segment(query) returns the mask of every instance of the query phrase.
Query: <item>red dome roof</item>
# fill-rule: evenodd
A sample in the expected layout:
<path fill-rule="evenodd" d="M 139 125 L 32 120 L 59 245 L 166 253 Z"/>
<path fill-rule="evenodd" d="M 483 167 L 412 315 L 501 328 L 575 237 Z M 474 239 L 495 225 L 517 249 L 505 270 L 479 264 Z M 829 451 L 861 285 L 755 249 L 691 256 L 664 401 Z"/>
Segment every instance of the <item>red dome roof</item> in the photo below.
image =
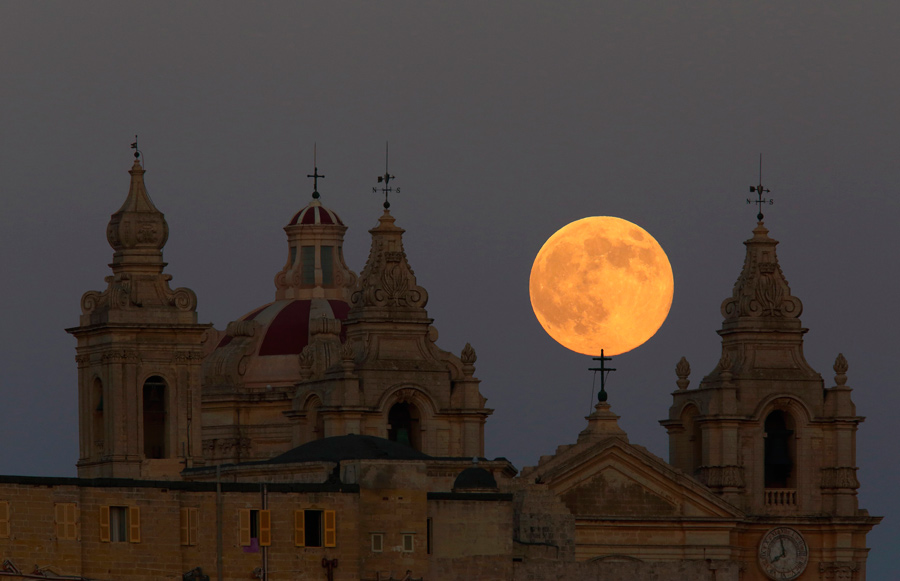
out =
<path fill-rule="evenodd" d="M 261 356 L 282 355 L 295 355 L 300 353 L 309 341 L 309 326 L 313 300 L 280 300 L 263 306 L 249 313 L 239 320 L 244 321 L 256 320 L 262 325 L 262 336 L 257 354 Z M 327 302 L 333 319 L 346 320 L 350 307 L 345 301 L 317 299 L 318 303 L 323 306 Z M 216 348 L 226 347 L 233 339 L 232 335 L 225 335 Z M 345 330 L 341 329 L 341 340 L 345 340 Z"/>
<path fill-rule="evenodd" d="M 315 224 L 320 225 L 330 225 L 332 224 L 343 225 L 343 223 L 337 214 L 315 201 L 299 211 L 290 221 L 289 225 L 298 225 L 296 224 L 310 225 Z"/>

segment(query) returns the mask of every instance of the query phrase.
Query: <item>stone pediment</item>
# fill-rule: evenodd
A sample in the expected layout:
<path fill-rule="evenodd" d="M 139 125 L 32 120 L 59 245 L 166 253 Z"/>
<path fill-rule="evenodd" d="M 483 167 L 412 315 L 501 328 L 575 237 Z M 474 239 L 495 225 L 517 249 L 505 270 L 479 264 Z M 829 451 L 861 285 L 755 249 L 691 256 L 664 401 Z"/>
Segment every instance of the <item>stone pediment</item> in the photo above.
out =
<path fill-rule="evenodd" d="M 621 437 L 611 437 L 606 439 L 560 448 L 555 456 L 541 458 L 541 463 L 536 467 L 523 470 L 521 477 L 538 480 L 547 485 L 560 497 L 575 516 L 649 518 L 681 517 L 714 518 L 735 518 L 741 516 L 741 511 L 713 493 L 704 485 L 671 466 L 642 447 L 631 444 Z"/>

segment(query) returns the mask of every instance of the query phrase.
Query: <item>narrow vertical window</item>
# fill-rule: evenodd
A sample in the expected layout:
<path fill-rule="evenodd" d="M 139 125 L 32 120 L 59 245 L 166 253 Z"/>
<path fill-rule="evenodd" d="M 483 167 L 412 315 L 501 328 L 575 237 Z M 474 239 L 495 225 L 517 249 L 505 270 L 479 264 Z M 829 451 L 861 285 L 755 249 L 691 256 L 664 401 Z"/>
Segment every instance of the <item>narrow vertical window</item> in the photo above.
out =
<path fill-rule="evenodd" d="M 149 459 L 167 458 L 166 433 L 167 412 L 166 397 L 167 393 L 165 380 L 159 376 L 152 376 L 145 381 L 143 389 L 143 421 L 144 443 L 144 456 Z"/>
<path fill-rule="evenodd" d="M 91 402 L 92 412 L 92 428 L 91 432 L 92 440 L 89 444 L 93 448 L 87 452 L 89 456 L 100 455 L 104 454 L 105 442 L 104 409 L 103 392 L 103 385 L 99 378 L 95 378 L 92 387 L 92 398 Z"/>
<path fill-rule="evenodd" d="M 793 480 L 793 455 L 791 450 L 793 442 L 793 430 L 788 429 L 789 416 L 777 409 L 767 416 L 764 426 L 765 431 L 764 454 L 765 488 L 786 488 L 791 487 Z"/>
<path fill-rule="evenodd" d="M 433 550 L 433 519 L 429 517 L 426 520 L 426 551 L 428 555 L 432 554 Z"/>
<path fill-rule="evenodd" d="M 261 510 L 241 509 L 239 512 L 239 543 L 242 547 L 246 547 L 245 551 L 252 552 L 257 552 L 260 546 L 271 546 L 271 514 L 269 510 Z"/>
<path fill-rule="evenodd" d="M 322 246 L 320 250 L 321 254 L 320 259 L 323 281 L 322 279 L 323 285 L 333 285 L 333 246 Z"/>
<path fill-rule="evenodd" d="M 305 541 L 305 547 L 319 547 L 323 546 L 323 511 L 319 510 L 304 510 L 304 517 Z"/>
<path fill-rule="evenodd" d="M 296 246 L 291 246 L 290 249 L 290 257 L 289 266 L 293 266 L 296 262 L 297 253 L 297 249 Z"/>
<path fill-rule="evenodd" d="M 371 533 L 371 550 L 378 553 L 383 552 L 383 533 Z"/>
<path fill-rule="evenodd" d="M 414 534 L 408 533 L 404 533 L 402 536 L 402 552 L 414 552 Z"/>
<path fill-rule="evenodd" d="M 411 447 L 415 449 L 420 449 L 419 416 L 418 410 L 414 405 L 407 403 L 397 403 L 390 408 L 388 415 L 388 439 Z"/>
<path fill-rule="evenodd" d="M 303 285 L 311 285 L 315 284 L 315 246 L 301 246 L 301 280 Z"/>

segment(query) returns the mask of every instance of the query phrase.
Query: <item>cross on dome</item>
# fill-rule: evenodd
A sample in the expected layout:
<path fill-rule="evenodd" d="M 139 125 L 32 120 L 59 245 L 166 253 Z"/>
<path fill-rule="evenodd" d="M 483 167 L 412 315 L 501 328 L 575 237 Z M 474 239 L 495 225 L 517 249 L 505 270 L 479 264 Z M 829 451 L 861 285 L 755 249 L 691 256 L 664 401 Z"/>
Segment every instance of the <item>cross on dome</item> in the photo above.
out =
<path fill-rule="evenodd" d="M 317 190 L 317 184 L 319 177 L 324 179 L 325 175 L 318 174 L 317 167 L 317 151 L 316 144 L 314 144 L 314 173 L 306 176 L 314 179 L 314 190 L 312 195 L 313 199 L 319 199 L 320 195 Z"/>

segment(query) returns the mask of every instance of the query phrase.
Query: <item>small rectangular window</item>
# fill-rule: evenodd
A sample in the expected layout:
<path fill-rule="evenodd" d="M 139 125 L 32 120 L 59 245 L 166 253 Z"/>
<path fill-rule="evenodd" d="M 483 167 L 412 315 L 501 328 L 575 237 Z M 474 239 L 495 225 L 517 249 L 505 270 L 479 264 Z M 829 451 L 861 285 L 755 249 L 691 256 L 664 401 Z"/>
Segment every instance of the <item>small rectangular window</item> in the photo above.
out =
<path fill-rule="evenodd" d="M 76 503 L 55 503 L 55 512 L 56 534 L 58 540 L 77 540 L 77 508 Z"/>
<path fill-rule="evenodd" d="M 383 539 L 384 535 L 381 533 L 371 533 L 371 548 L 372 552 L 383 552 Z"/>
<path fill-rule="evenodd" d="M 322 246 L 320 259 L 323 279 L 323 285 L 333 285 L 333 246 Z"/>
<path fill-rule="evenodd" d="M 239 512 L 239 544 L 244 547 L 249 547 L 254 550 L 261 546 L 271 546 L 271 514 L 269 510 L 261 510 L 241 509 Z"/>
<path fill-rule="evenodd" d="M 140 528 L 139 516 L 137 523 L 129 523 L 129 517 L 132 510 L 139 514 L 137 507 L 115 506 L 104 506 L 100 508 L 100 537 L 102 542 L 140 542 Z"/>
<path fill-rule="evenodd" d="M 414 552 L 414 534 L 404 533 L 402 536 L 402 548 L 403 552 Z"/>
<path fill-rule="evenodd" d="M 197 545 L 198 532 L 199 526 L 199 508 L 187 507 L 181 509 L 180 521 L 181 527 L 181 545 L 188 546 Z"/>
<path fill-rule="evenodd" d="M 0 501 L 0 538 L 10 538 L 10 516 L 9 501 Z"/>
<path fill-rule="evenodd" d="M 301 246 L 301 282 L 305 285 L 311 285 L 315 284 L 315 246 Z"/>

